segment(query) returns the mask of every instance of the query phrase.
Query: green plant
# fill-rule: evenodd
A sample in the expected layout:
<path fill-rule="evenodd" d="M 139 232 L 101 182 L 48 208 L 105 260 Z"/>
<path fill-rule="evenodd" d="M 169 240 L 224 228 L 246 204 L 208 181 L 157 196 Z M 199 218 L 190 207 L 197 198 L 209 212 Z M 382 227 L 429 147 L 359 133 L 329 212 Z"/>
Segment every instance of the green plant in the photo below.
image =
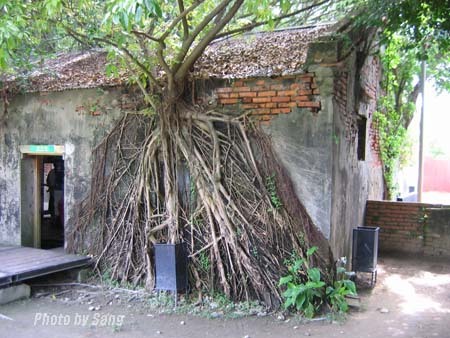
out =
<path fill-rule="evenodd" d="M 280 279 L 279 286 L 286 286 L 286 289 L 282 295 L 285 300 L 284 305 L 285 309 L 292 307 L 301 312 L 308 318 L 312 318 L 318 311 L 323 302 L 325 283 L 321 279 L 320 269 L 313 267 L 309 267 L 307 259 L 314 254 L 318 247 L 312 247 L 307 252 L 306 259 L 293 255 L 290 259 L 285 262 L 288 269 L 288 274 Z"/>
<path fill-rule="evenodd" d="M 343 313 L 347 312 L 349 307 L 345 297 L 349 295 L 356 295 L 356 287 L 354 282 L 346 278 L 342 278 L 335 281 L 332 286 L 327 286 L 326 291 L 326 295 L 327 301 L 330 305 L 332 310 L 336 312 Z M 337 275 L 345 276 L 345 269 L 340 266 L 337 270 Z"/>
<path fill-rule="evenodd" d="M 209 257 L 205 252 L 201 252 L 199 255 L 199 264 L 201 268 L 203 271 L 207 272 L 210 270 L 211 264 L 209 258 Z"/>
<path fill-rule="evenodd" d="M 271 202 L 272 205 L 275 210 L 280 210 L 280 209 L 283 205 L 277 193 L 277 190 L 275 178 L 275 174 L 273 174 L 267 177 L 266 178 L 266 188 L 268 192 Z"/>

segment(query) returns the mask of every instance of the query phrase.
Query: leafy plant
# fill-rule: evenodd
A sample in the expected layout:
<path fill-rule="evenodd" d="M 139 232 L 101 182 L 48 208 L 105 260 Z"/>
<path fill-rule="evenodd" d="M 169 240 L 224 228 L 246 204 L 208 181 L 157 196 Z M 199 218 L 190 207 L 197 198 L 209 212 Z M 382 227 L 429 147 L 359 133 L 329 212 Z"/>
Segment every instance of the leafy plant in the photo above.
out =
<path fill-rule="evenodd" d="M 201 252 L 199 255 L 199 264 L 201 268 L 203 271 L 207 272 L 210 270 L 211 264 L 211 263 L 208 256 L 205 252 Z"/>
<path fill-rule="evenodd" d="M 279 286 L 285 286 L 286 290 L 282 294 L 285 300 L 284 305 L 285 309 L 292 308 L 303 313 L 308 318 L 312 318 L 320 309 L 321 305 L 325 302 L 329 304 L 332 311 L 342 313 L 347 312 L 349 308 L 347 301 L 345 297 L 349 295 L 356 295 L 356 287 L 354 282 L 345 277 L 345 270 L 342 266 L 337 268 L 337 273 L 338 279 L 331 285 L 326 286 L 325 282 L 321 280 L 320 269 L 308 266 L 308 258 L 314 254 L 318 247 L 313 246 L 306 252 L 306 259 L 294 255 L 284 263 L 287 265 L 289 274 L 281 278 L 279 282 Z"/>
<path fill-rule="evenodd" d="M 342 313 L 347 312 L 349 308 L 348 304 L 345 298 L 348 295 L 356 295 L 356 287 L 354 282 L 346 278 L 342 278 L 334 282 L 332 286 L 327 286 L 326 291 L 326 295 L 327 301 L 331 306 L 331 310 Z M 337 269 L 338 274 L 344 276 L 345 269 L 341 267 Z"/>
<path fill-rule="evenodd" d="M 319 310 L 323 302 L 325 282 L 321 281 L 321 274 L 319 269 L 315 267 L 309 267 L 307 260 L 317 249 L 317 247 L 312 247 L 307 252 L 306 259 L 294 256 L 286 262 L 289 274 L 281 278 L 279 282 L 279 286 L 286 286 L 286 290 L 282 294 L 285 300 L 284 305 L 285 309 L 292 307 L 301 312 L 308 318 L 312 318 Z"/>

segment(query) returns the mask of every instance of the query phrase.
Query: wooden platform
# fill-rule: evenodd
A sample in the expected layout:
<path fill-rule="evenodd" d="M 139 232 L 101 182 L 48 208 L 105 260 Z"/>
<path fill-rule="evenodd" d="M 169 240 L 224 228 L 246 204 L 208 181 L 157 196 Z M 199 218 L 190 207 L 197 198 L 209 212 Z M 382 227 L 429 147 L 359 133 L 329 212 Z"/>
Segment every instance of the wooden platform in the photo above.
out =
<path fill-rule="evenodd" d="M 88 265 L 91 261 L 90 257 L 68 254 L 61 248 L 48 250 L 17 246 L 6 246 L 0 244 L 0 287 L 32 278 L 70 269 L 81 267 Z"/>

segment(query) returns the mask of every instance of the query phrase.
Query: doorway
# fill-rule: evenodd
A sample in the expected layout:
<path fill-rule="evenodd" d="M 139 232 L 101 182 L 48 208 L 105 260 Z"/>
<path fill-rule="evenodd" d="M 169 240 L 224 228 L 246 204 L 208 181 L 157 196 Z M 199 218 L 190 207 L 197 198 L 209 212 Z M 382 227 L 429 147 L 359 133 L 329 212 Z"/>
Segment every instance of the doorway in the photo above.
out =
<path fill-rule="evenodd" d="M 50 249 L 64 246 L 64 160 L 62 155 L 43 155 L 23 154 L 21 162 L 21 229 L 22 245 L 26 246 L 46 249 Z"/>
<path fill-rule="evenodd" d="M 64 246 L 64 161 L 62 156 L 43 156 L 41 176 L 43 184 L 41 184 L 41 212 L 40 216 L 41 222 L 41 248 L 46 249 Z"/>

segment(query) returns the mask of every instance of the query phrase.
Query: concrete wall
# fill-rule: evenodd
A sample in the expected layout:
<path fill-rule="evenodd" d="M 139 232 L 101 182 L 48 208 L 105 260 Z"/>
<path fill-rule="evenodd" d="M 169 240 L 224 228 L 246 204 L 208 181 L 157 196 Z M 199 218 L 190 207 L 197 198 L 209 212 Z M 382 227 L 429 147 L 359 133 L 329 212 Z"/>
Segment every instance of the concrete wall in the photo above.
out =
<path fill-rule="evenodd" d="M 367 199 L 382 199 L 383 193 L 383 184 L 382 169 L 376 146 L 375 135 L 371 127 L 372 115 L 376 109 L 376 100 L 379 90 L 380 66 L 377 58 L 370 56 L 364 58 L 358 53 L 353 53 L 343 66 L 334 67 L 333 117 L 332 146 L 332 192 L 331 231 L 330 243 L 336 257 L 351 257 L 352 235 L 352 229 L 364 223 L 364 212 Z M 358 149 L 361 145 L 364 149 L 364 156 L 360 158 L 358 154 Z M 366 121 L 364 128 L 358 127 L 358 121 Z M 363 143 L 358 143 L 365 132 Z"/>
<path fill-rule="evenodd" d="M 450 257 L 450 206 L 435 205 L 419 203 L 396 202 L 386 201 L 367 201 L 365 221 L 367 226 L 380 226 L 379 245 L 380 253 L 398 252 L 408 254 L 431 256 L 441 256 Z"/>
<path fill-rule="evenodd" d="M 124 107 L 123 93 L 118 89 L 91 89 L 89 90 L 73 90 L 60 92 L 27 94 L 14 97 L 9 105 L 7 115 L 1 119 L 0 134 L 0 196 L 0 243 L 21 244 L 20 215 L 20 164 L 21 154 L 19 150 L 19 145 L 40 144 L 50 144 L 63 145 L 65 150 L 65 217 L 66 221 L 70 218 L 72 207 L 85 196 L 88 191 L 90 183 L 91 150 L 110 129 Z"/>

